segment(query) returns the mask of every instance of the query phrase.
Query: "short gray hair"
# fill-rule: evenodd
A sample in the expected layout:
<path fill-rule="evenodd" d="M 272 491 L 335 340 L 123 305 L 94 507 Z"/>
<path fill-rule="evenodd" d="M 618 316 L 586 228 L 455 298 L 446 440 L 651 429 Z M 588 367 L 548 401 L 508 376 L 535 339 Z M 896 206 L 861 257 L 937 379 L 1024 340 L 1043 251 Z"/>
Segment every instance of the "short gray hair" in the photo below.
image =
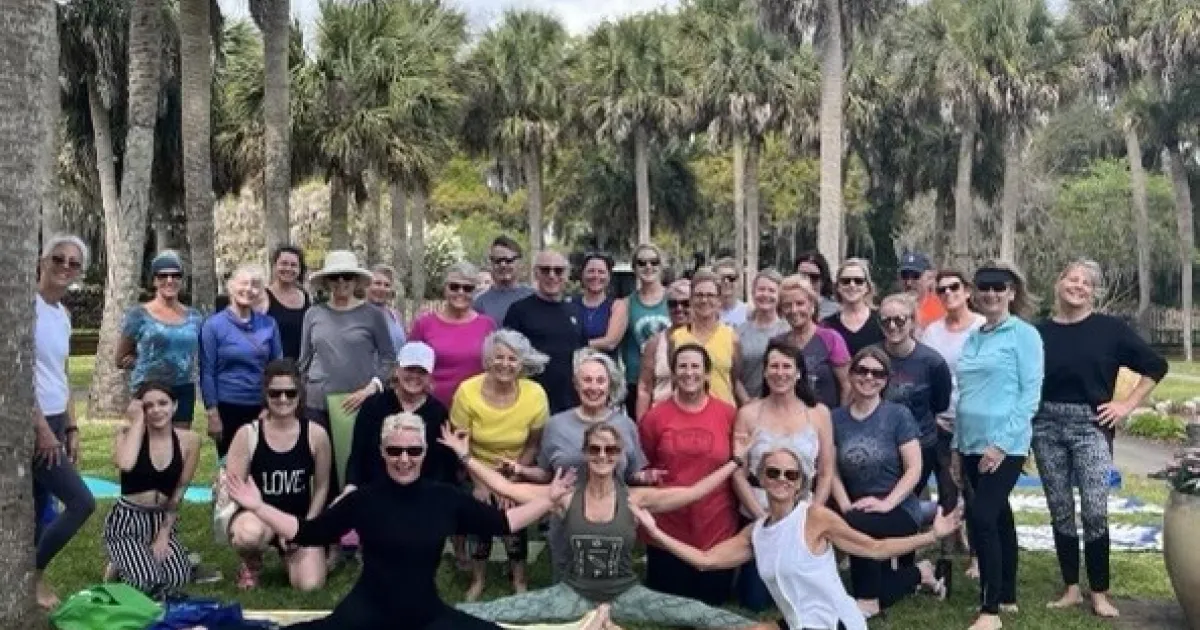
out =
<path fill-rule="evenodd" d="M 424 420 L 419 416 L 410 412 L 402 412 L 385 417 L 382 423 L 381 435 L 380 436 L 382 441 L 386 441 L 387 437 L 392 434 L 401 431 L 413 431 L 419 436 L 423 447 L 427 447 L 426 428 Z"/>
<path fill-rule="evenodd" d="M 396 279 L 396 270 L 392 265 L 384 264 L 377 264 L 371 267 L 371 272 L 374 274 L 381 274 L 388 278 L 390 282 L 395 283 Z"/>
<path fill-rule="evenodd" d="M 457 274 L 464 279 L 473 282 L 477 282 L 479 275 L 479 269 L 471 263 L 466 261 L 462 261 L 450 265 L 444 272 L 443 283 L 453 274 Z"/>
<path fill-rule="evenodd" d="M 252 281 L 257 280 L 261 285 L 266 285 L 266 273 L 262 266 L 254 263 L 245 263 L 240 265 L 228 276 L 227 285 L 231 285 L 234 279 L 241 275 L 248 275 Z"/>
<path fill-rule="evenodd" d="M 1076 269 L 1080 269 L 1087 275 L 1093 286 L 1094 301 L 1099 301 L 1103 299 L 1105 288 L 1103 270 L 1100 264 L 1095 260 L 1088 258 L 1076 258 L 1068 263 L 1059 275 L 1058 280 L 1060 281 L 1066 277 L 1070 272 Z"/>
<path fill-rule="evenodd" d="M 573 372 L 577 377 L 581 366 L 588 362 L 596 362 L 604 367 L 609 378 L 608 405 L 616 405 L 622 403 L 625 399 L 627 392 L 624 375 L 612 358 L 608 355 L 591 348 L 584 348 L 575 352 L 573 360 Z"/>
<path fill-rule="evenodd" d="M 80 251 L 81 255 L 82 271 L 87 269 L 89 262 L 89 249 L 82 239 L 77 236 L 69 234 L 56 234 L 45 241 L 41 253 L 41 258 L 46 258 L 50 256 L 55 248 L 64 244 L 69 244 L 74 246 Z"/>
<path fill-rule="evenodd" d="M 547 355 L 535 349 L 526 336 L 519 332 L 511 329 L 500 329 L 489 334 L 486 338 L 483 345 L 483 366 L 486 371 L 493 357 L 497 346 L 502 345 L 513 351 L 517 356 L 521 364 L 521 373 L 525 376 L 534 376 L 542 373 L 550 359 Z"/>
<path fill-rule="evenodd" d="M 768 280 L 775 284 L 778 287 L 782 285 L 783 281 L 783 277 L 781 273 L 776 270 L 771 268 L 767 268 L 759 271 L 755 274 L 751 287 L 756 286 L 760 280 Z"/>

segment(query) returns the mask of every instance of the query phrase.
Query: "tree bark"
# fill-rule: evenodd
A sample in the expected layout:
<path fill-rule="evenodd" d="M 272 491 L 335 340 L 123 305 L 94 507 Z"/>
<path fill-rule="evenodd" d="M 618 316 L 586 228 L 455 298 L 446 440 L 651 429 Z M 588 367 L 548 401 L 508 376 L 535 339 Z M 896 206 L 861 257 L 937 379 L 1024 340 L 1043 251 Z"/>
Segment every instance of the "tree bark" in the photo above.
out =
<path fill-rule="evenodd" d="M 1015 130 L 1011 130 L 1006 139 L 1004 150 L 1005 167 L 1001 201 L 1001 226 L 1000 259 L 1013 264 L 1017 263 L 1017 252 L 1015 240 L 1018 209 L 1023 201 L 1021 192 L 1023 155 L 1021 134 Z"/>
<path fill-rule="evenodd" d="M 380 226 L 381 220 L 381 212 L 380 193 L 382 188 L 378 179 L 372 170 L 364 172 L 364 183 L 367 190 L 367 200 L 361 211 L 365 212 L 364 231 L 365 258 L 368 265 L 373 265 L 381 262 L 381 256 L 380 252 L 381 242 Z"/>
<path fill-rule="evenodd" d="M 748 297 L 752 289 L 753 278 L 759 270 L 760 236 L 760 218 L 759 159 L 762 146 L 760 140 L 752 139 L 748 143 L 746 155 L 746 192 L 745 205 L 747 246 L 747 259 L 746 263 L 749 280 L 746 285 Z"/>
<path fill-rule="evenodd" d="M 212 49 L 210 13 L 210 0 L 180 0 L 179 15 L 181 67 L 182 119 L 181 123 L 186 216 L 190 257 L 191 305 L 203 312 L 212 311 L 217 291 L 214 243 L 212 170 L 211 147 Z"/>
<path fill-rule="evenodd" d="M 348 228 L 348 199 L 350 192 L 344 176 L 335 169 L 329 180 L 330 204 L 330 237 L 328 250 L 345 250 L 350 249 L 350 244 Z"/>
<path fill-rule="evenodd" d="M 48 117 L 52 114 L 43 102 L 49 57 L 54 54 L 56 37 L 55 4 L 41 0 L 6 1 L 0 13 L 0 87 L 0 160 L 0 237 L 5 245 L 0 250 L 0 294 L 5 295 L 0 307 L 0 365 L 5 366 L 4 384 L 0 388 L 0 515 L 0 628 L 19 630 L 46 627 L 45 616 L 37 609 L 34 598 L 33 505 L 30 472 L 33 453 L 33 435 L 30 422 L 34 407 L 34 337 L 32 312 L 38 243 L 38 229 L 43 179 L 35 176 L 43 166 L 50 138 Z"/>
<path fill-rule="evenodd" d="M 1139 326 L 1144 326 L 1146 316 L 1149 311 L 1151 296 L 1149 214 L 1148 210 L 1146 173 L 1142 163 L 1142 151 L 1135 121 L 1131 118 L 1125 121 L 1124 133 L 1131 178 L 1131 191 L 1137 253 L 1138 303 L 1136 316 Z"/>
<path fill-rule="evenodd" d="M 749 270 L 746 262 L 746 139 L 744 134 L 739 133 L 734 136 L 732 143 L 733 175 L 734 189 L 733 193 L 734 243 L 735 259 L 740 270 L 742 278 L 740 284 L 743 288 L 749 286 Z"/>
<path fill-rule="evenodd" d="M 973 127 L 967 126 L 961 131 L 957 165 L 957 174 L 954 192 L 954 237 L 951 257 L 953 266 L 961 270 L 968 269 L 970 262 L 970 240 L 973 220 L 972 211 L 972 169 L 973 165 L 975 136 Z"/>
<path fill-rule="evenodd" d="M 264 85 L 263 102 L 264 146 L 264 167 L 263 182 L 265 237 L 268 254 L 281 245 L 290 243 L 289 220 L 289 201 L 291 186 L 291 169 L 290 66 L 289 62 L 291 21 L 289 0 L 251 0 L 252 13 L 263 35 L 264 51 Z"/>
<path fill-rule="evenodd" d="M 403 186 L 394 180 L 389 183 L 389 198 L 391 209 L 391 223 L 392 263 L 401 279 L 410 277 L 408 224 L 407 207 L 407 196 Z M 397 288 L 396 308 L 403 314 L 407 314 L 407 293 L 402 286 Z M 397 284 L 403 285 L 402 281 Z"/>
<path fill-rule="evenodd" d="M 639 124 L 635 130 L 634 141 L 635 179 L 637 210 L 637 232 L 638 244 L 651 243 L 649 178 L 648 167 L 649 135 L 644 126 Z"/>
<path fill-rule="evenodd" d="M 120 209 L 115 215 L 105 217 L 105 243 L 108 259 L 104 306 L 89 404 L 90 415 L 117 416 L 124 411 L 128 394 L 125 374 L 115 365 L 115 353 L 125 312 L 138 302 L 150 192 L 155 128 L 159 96 L 163 38 L 161 31 L 162 6 L 158 0 L 134 0 L 131 7 L 128 43 L 128 108 L 126 141 L 121 178 Z M 103 164 L 99 137 L 97 133 L 98 163 Z"/>
<path fill-rule="evenodd" d="M 838 268 L 841 256 L 841 236 L 843 231 L 842 152 L 844 85 L 844 58 L 841 17 L 841 0 L 820 0 L 825 21 L 824 36 L 820 38 L 818 54 L 820 58 L 821 85 L 819 123 L 820 147 L 820 161 L 819 210 L 817 246 L 832 268 Z"/>
<path fill-rule="evenodd" d="M 1183 341 L 1184 359 L 1190 363 L 1193 359 L 1193 281 L 1194 235 L 1193 212 L 1189 181 L 1184 161 L 1185 157 L 1178 146 L 1168 146 L 1165 152 L 1165 160 L 1172 183 L 1176 209 L 1178 236 L 1178 252 L 1181 269 L 1181 278 Z"/>
<path fill-rule="evenodd" d="M 411 224 L 412 264 L 411 276 L 412 280 L 412 312 L 414 319 L 421 311 L 425 296 L 427 271 L 425 261 L 425 221 L 428 202 L 428 191 L 424 183 L 414 187 L 411 194 L 412 202 Z"/>
<path fill-rule="evenodd" d="M 540 148 L 535 146 L 526 149 L 522 152 L 523 164 L 527 186 L 527 212 L 529 224 L 529 231 L 531 256 L 543 249 L 544 228 L 543 223 L 543 207 L 542 164 Z"/>
<path fill-rule="evenodd" d="M 45 60 L 47 66 L 43 83 L 43 96 L 42 107 L 46 109 L 46 118 L 48 141 L 39 147 L 42 151 L 42 157 L 40 161 L 39 180 L 41 184 L 41 210 L 40 214 L 42 242 L 57 234 L 64 232 L 65 228 L 59 197 L 59 183 L 57 163 L 61 139 L 60 125 L 61 111 L 61 90 L 59 82 L 60 49 L 57 37 L 52 37 L 48 43 L 50 48 Z"/>

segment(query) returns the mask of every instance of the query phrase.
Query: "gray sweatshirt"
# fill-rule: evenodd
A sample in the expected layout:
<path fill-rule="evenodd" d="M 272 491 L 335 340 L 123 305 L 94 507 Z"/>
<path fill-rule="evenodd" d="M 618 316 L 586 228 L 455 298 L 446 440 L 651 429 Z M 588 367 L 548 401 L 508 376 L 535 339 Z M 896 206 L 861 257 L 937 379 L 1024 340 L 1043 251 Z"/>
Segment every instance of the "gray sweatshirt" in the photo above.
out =
<path fill-rule="evenodd" d="M 387 317 L 380 309 L 365 303 L 346 311 L 337 311 L 324 304 L 315 305 L 306 312 L 302 328 L 299 367 L 304 377 L 306 405 L 312 409 L 325 410 L 327 406 L 326 396 L 333 394 L 349 393 L 364 387 L 376 376 L 385 384 L 389 381 L 396 356 L 388 326 Z"/>

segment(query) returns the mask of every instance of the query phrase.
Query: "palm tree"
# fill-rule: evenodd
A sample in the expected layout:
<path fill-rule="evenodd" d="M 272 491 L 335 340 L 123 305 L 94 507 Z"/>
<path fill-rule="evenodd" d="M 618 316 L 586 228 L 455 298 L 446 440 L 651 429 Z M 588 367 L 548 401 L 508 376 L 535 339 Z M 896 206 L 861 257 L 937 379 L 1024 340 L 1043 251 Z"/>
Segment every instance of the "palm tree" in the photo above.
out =
<path fill-rule="evenodd" d="M 567 35 L 562 23 L 550 14 L 526 10 L 508 10 L 500 24 L 486 32 L 468 61 L 468 70 L 475 80 L 465 120 L 465 135 L 468 146 L 476 152 L 490 153 L 498 157 L 509 155 L 518 156 L 528 191 L 528 212 L 531 250 L 542 249 L 544 208 L 543 175 L 545 157 L 555 144 L 564 112 L 567 77 Z"/>
<path fill-rule="evenodd" d="M 631 141 L 634 155 L 637 202 L 637 237 L 639 243 L 649 242 L 651 237 L 649 157 L 651 139 L 669 133 L 691 118 L 678 42 L 669 35 L 669 16 L 655 13 L 634 16 L 601 24 L 590 34 L 582 52 L 580 114 L 587 128 L 594 129 L 597 140 L 609 140 L 621 146 Z"/>
<path fill-rule="evenodd" d="M 811 35 L 820 65 L 821 86 L 819 116 L 821 179 L 820 188 L 820 210 L 818 228 L 818 249 L 835 267 L 841 258 L 843 229 L 842 185 L 844 85 L 847 65 L 846 51 L 851 49 L 855 34 L 871 29 L 884 15 L 904 4 L 895 0 L 754 0 L 759 9 L 761 24 L 768 29 L 782 34 L 795 43 L 807 41 Z"/>
<path fill-rule="evenodd" d="M 264 47 L 264 85 L 262 109 L 264 155 L 263 188 L 266 243 L 268 251 L 290 242 L 289 223 L 289 198 L 293 179 L 290 170 L 292 158 L 292 123 L 290 119 L 291 41 L 290 0 L 250 0 L 250 13 L 263 35 Z"/>
<path fill-rule="evenodd" d="M 36 628 L 45 625 L 44 617 L 35 607 L 31 578 L 33 566 L 30 544 L 34 519 L 31 491 L 27 471 L 32 455 L 28 424 L 34 408 L 33 375 L 33 321 L 29 311 L 34 299 L 34 262 L 37 258 L 37 230 L 29 229 L 39 221 L 42 180 L 29 174 L 39 172 L 50 142 L 48 110 L 43 102 L 46 78 L 55 49 L 55 5 L 41 0 L 21 0 L 5 4 L 5 18 L 0 21 L 0 86 L 0 147 L 0 229 L 7 239 L 0 257 L 4 264 L 0 280 L 0 291 L 6 297 L 0 311 L 0 330 L 4 331 L 0 347 L 0 359 L 7 368 L 6 384 L 0 390 L 0 399 L 6 401 L 0 414 L 0 435 L 5 436 L 0 447 L 0 502 L 7 512 L 0 529 L 0 557 L 5 558 L 0 576 L 0 626 L 7 628 Z"/>
<path fill-rule="evenodd" d="M 205 311 L 211 310 L 216 294 L 213 223 L 212 130 L 212 40 L 213 18 L 220 22 L 219 7 L 214 6 L 216 0 L 179 0 L 179 20 L 182 85 L 182 125 L 185 199 L 191 270 L 191 290 L 192 306 Z"/>

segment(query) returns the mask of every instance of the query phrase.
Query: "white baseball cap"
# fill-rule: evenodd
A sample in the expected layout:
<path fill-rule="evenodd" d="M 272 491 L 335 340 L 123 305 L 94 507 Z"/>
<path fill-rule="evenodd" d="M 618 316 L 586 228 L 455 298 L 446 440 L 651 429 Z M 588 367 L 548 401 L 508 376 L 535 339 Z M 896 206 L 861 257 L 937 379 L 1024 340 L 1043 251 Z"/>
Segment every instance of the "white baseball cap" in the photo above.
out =
<path fill-rule="evenodd" d="M 404 344 L 397 355 L 397 366 L 402 368 L 411 367 L 419 367 L 424 369 L 427 373 L 432 373 L 435 365 L 435 354 L 433 349 L 426 343 L 417 341 Z"/>

